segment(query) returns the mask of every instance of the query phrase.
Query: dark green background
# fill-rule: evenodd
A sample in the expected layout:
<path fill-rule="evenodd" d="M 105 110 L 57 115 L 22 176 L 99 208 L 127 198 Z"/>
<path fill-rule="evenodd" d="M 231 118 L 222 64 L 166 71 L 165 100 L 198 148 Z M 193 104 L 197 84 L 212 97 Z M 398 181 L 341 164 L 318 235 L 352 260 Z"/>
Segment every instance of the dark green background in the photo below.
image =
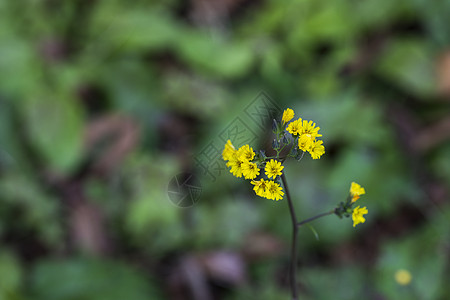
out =
<path fill-rule="evenodd" d="M 289 299 L 288 266 L 291 227 L 286 201 L 276 202 L 254 196 L 249 183 L 223 172 L 215 181 L 199 174 L 203 190 L 197 204 L 190 208 L 178 208 L 168 200 L 167 186 L 172 177 L 181 172 L 191 172 L 203 148 L 211 142 L 222 144 L 220 134 L 263 90 L 281 109 L 291 107 L 298 117 L 313 120 L 321 127 L 326 153 L 319 161 L 306 157 L 300 162 L 288 161 L 285 168 L 300 219 L 331 209 L 346 197 L 352 180 L 364 186 L 367 192 L 359 201 L 370 210 L 365 223 L 353 228 L 351 220 L 331 216 L 312 223 L 319 239 L 305 226 L 300 233 L 299 285 L 302 299 L 450 299 L 449 230 L 450 120 L 450 1 L 400 0 L 202 1 L 46 0 L 0 1 L 0 299 L 227 299 Z M 268 149 L 270 142 L 270 123 L 267 130 L 255 130 L 254 149 Z M 398 269 L 408 269 L 414 278 L 409 286 L 398 286 L 393 277 Z"/>

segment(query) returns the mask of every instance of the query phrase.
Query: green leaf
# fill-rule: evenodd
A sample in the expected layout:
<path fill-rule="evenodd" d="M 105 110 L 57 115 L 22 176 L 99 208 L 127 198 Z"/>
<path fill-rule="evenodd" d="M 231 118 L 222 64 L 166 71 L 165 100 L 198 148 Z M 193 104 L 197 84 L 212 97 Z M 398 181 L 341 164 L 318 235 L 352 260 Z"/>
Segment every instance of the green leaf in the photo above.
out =
<path fill-rule="evenodd" d="M 393 81 L 398 87 L 402 88 L 409 93 L 422 97 L 426 97 L 432 95 L 436 89 L 435 84 L 434 68 L 435 66 L 434 56 L 430 49 L 429 45 L 420 40 L 394 40 L 388 47 L 386 51 L 380 60 L 377 68 L 380 74 L 388 79 Z"/>
<path fill-rule="evenodd" d="M 3 250 L 0 254 L 0 299 L 11 299 L 6 296 L 14 295 L 20 288 L 22 280 L 23 274 L 18 260 L 16 256 L 9 252 Z"/>
<path fill-rule="evenodd" d="M 38 96 L 25 102 L 22 107 L 30 140 L 42 155 L 51 168 L 63 173 L 68 173 L 76 167 L 83 154 L 83 130 L 82 115 L 77 102 L 68 95 L 61 94 L 57 95 L 50 95 Z"/>
<path fill-rule="evenodd" d="M 305 225 L 312 231 L 317 241 L 321 240 L 319 238 L 319 236 L 317 232 L 312 225 L 311 225 L 307 223 Z"/>

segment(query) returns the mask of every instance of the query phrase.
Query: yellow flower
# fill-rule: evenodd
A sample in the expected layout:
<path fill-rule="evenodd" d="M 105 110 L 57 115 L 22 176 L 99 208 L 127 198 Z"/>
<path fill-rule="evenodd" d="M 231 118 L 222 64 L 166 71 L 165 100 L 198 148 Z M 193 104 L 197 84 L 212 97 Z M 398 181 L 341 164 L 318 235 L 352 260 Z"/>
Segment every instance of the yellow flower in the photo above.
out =
<path fill-rule="evenodd" d="M 227 167 L 231 167 L 234 163 L 235 165 L 235 161 L 238 160 L 237 151 L 235 151 L 229 155 L 228 160 L 226 164 Z"/>
<path fill-rule="evenodd" d="M 299 137 L 298 141 L 298 145 L 299 149 L 303 151 L 307 151 L 313 146 L 313 142 L 312 138 L 306 135 L 303 135 Z"/>
<path fill-rule="evenodd" d="M 238 178 L 242 177 L 243 172 L 242 167 L 242 163 L 243 165 L 244 161 L 240 160 L 237 155 L 233 155 L 227 164 L 228 167 L 231 167 L 230 172 L 231 173 L 236 177 Z"/>
<path fill-rule="evenodd" d="M 365 194 L 365 189 L 358 184 L 352 181 L 350 189 L 350 193 L 352 197 L 352 203 L 359 199 L 361 194 L 362 195 Z"/>
<path fill-rule="evenodd" d="M 286 130 L 293 135 L 297 135 L 301 132 L 302 128 L 302 120 L 300 117 L 299 119 L 292 122 L 287 126 Z"/>
<path fill-rule="evenodd" d="M 269 181 L 267 182 L 266 193 L 266 197 L 269 199 L 278 201 L 283 199 L 284 192 L 282 192 L 282 188 L 279 184 L 274 182 L 275 181 Z"/>
<path fill-rule="evenodd" d="M 316 140 L 310 144 L 310 149 L 309 147 L 308 151 L 313 159 L 320 159 L 321 156 L 325 153 L 325 149 L 323 145 L 323 141 L 319 140 Z"/>
<path fill-rule="evenodd" d="M 243 161 L 250 161 L 254 158 L 255 154 L 255 153 L 252 148 L 248 145 L 244 145 L 237 150 L 239 159 Z"/>
<path fill-rule="evenodd" d="M 273 159 L 272 159 L 266 164 L 265 169 L 265 174 L 266 174 L 268 178 L 274 178 L 277 176 L 282 174 L 281 170 L 282 171 L 284 167 L 284 166 L 281 165 L 281 163 Z"/>
<path fill-rule="evenodd" d="M 266 197 L 266 189 L 268 181 L 266 181 L 263 179 L 262 179 L 258 181 L 254 181 L 250 182 L 254 185 L 255 185 L 254 188 L 253 188 L 256 194 L 257 195 L 262 197 Z"/>
<path fill-rule="evenodd" d="M 303 120 L 303 124 L 301 126 L 301 131 L 298 133 L 301 135 L 306 135 L 314 139 L 317 137 L 321 137 L 322 135 L 317 132 L 320 130 L 320 127 L 314 127 L 317 125 L 311 121 Z"/>
<path fill-rule="evenodd" d="M 243 174 L 245 179 L 253 179 L 259 175 L 260 171 L 260 169 L 258 168 L 256 163 L 246 161 L 244 162 L 243 162 L 241 166 Z"/>
<path fill-rule="evenodd" d="M 411 273 L 408 271 L 403 269 L 399 269 L 395 274 L 395 279 L 398 284 L 403 285 L 407 285 L 411 283 L 412 277 Z"/>
<path fill-rule="evenodd" d="M 363 215 L 368 213 L 368 211 L 366 207 L 360 208 L 360 205 L 353 210 L 352 218 L 353 222 L 353 226 L 354 228 L 357 224 L 364 223 L 365 221 L 365 217 L 364 219 Z"/>
<path fill-rule="evenodd" d="M 286 123 L 293 119 L 294 115 L 294 111 L 292 109 L 288 108 L 285 110 L 284 111 L 282 117 L 282 121 L 284 125 Z"/>
<path fill-rule="evenodd" d="M 222 153 L 223 160 L 224 159 L 226 161 L 230 160 L 234 153 L 236 153 L 236 149 L 235 148 L 229 139 L 226 144 Z"/>

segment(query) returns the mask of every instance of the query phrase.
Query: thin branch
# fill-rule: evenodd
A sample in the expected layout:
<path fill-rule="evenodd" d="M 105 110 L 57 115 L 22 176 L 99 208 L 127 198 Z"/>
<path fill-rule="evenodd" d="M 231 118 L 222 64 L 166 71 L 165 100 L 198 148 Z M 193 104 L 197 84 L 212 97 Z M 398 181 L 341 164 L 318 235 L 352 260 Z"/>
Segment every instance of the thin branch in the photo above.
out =
<path fill-rule="evenodd" d="M 335 209 L 331 210 L 333 211 L 326 212 L 315 216 L 302 221 L 297 223 L 296 223 L 298 228 L 299 227 L 314 220 L 318 219 L 325 216 L 330 215 L 335 213 Z"/>

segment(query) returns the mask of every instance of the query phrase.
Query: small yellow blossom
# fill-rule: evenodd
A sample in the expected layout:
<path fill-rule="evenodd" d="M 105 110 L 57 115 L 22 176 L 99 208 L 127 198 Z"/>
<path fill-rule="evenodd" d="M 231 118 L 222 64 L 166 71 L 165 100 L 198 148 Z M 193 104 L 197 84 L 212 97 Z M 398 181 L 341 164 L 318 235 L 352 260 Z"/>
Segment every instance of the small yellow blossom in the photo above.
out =
<path fill-rule="evenodd" d="M 311 121 L 303 120 L 303 124 L 301 126 L 301 131 L 298 133 L 301 135 L 307 135 L 312 138 L 314 139 L 317 137 L 321 137 L 322 135 L 317 132 L 320 130 L 320 127 L 314 127 L 317 125 Z"/>
<path fill-rule="evenodd" d="M 403 285 L 407 285 L 411 283 L 412 277 L 411 273 L 409 271 L 402 269 L 400 269 L 396 271 L 395 275 L 395 279 L 398 284 Z"/>
<path fill-rule="evenodd" d="M 238 178 L 242 177 L 243 174 L 242 165 L 245 162 L 241 160 L 240 160 L 238 156 L 237 155 L 233 155 L 227 164 L 228 167 L 231 167 L 230 172 L 231 173 L 236 177 Z"/>
<path fill-rule="evenodd" d="M 268 181 L 266 181 L 263 179 L 262 179 L 258 181 L 254 181 L 250 182 L 254 185 L 254 188 L 253 188 L 256 194 L 257 195 L 262 197 L 266 197 L 266 190 Z"/>
<path fill-rule="evenodd" d="M 298 146 L 300 150 L 304 151 L 304 152 L 309 150 L 313 145 L 313 141 L 311 137 L 307 135 L 303 135 L 299 137 L 298 142 Z"/>
<path fill-rule="evenodd" d="M 323 141 L 321 140 L 314 140 L 316 141 L 312 142 L 310 147 L 308 150 L 308 151 L 313 159 L 320 159 L 321 156 L 325 153 L 325 149 L 323 145 Z"/>
<path fill-rule="evenodd" d="M 266 198 L 273 200 L 278 201 L 283 199 L 284 192 L 282 192 L 282 188 L 279 184 L 274 182 L 275 181 L 269 181 L 267 182 L 266 193 Z"/>
<path fill-rule="evenodd" d="M 226 144 L 222 153 L 223 160 L 224 159 L 226 161 L 230 160 L 234 153 L 236 153 L 236 149 L 235 148 L 229 139 Z"/>
<path fill-rule="evenodd" d="M 352 197 L 352 203 L 359 199 L 361 194 L 362 195 L 365 194 L 365 189 L 358 184 L 352 181 L 350 189 L 350 193 Z"/>
<path fill-rule="evenodd" d="M 294 118 L 294 111 L 292 109 L 288 108 L 286 110 L 285 109 L 283 113 L 282 120 L 283 124 L 285 124 Z"/>
<path fill-rule="evenodd" d="M 366 207 L 360 208 L 360 205 L 353 210 L 352 218 L 353 222 L 353 226 L 354 228 L 357 224 L 364 223 L 365 221 L 365 217 L 364 219 L 363 215 L 368 213 L 368 211 Z"/>
<path fill-rule="evenodd" d="M 284 166 L 281 165 L 281 162 L 279 162 L 273 159 L 272 159 L 266 164 L 265 169 L 265 174 L 266 174 L 268 178 L 274 178 L 277 176 L 282 174 L 281 170 L 282 171 L 284 167 Z"/>
<path fill-rule="evenodd" d="M 245 179 L 254 179 L 256 176 L 260 174 L 260 169 L 258 168 L 256 163 L 246 161 L 244 162 L 243 162 L 241 166 L 243 174 Z"/>
<path fill-rule="evenodd" d="M 255 154 L 255 153 L 252 148 L 248 145 L 245 145 L 243 146 L 237 150 L 239 159 L 243 161 L 250 161 L 254 158 Z"/>
<path fill-rule="evenodd" d="M 295 136 L 296 135 L 300 134 L 302 129 L 302 120 L 300 117 L 299 119 L 292 122 L 287 126 L 286 130 L 290 133 Z"/>

